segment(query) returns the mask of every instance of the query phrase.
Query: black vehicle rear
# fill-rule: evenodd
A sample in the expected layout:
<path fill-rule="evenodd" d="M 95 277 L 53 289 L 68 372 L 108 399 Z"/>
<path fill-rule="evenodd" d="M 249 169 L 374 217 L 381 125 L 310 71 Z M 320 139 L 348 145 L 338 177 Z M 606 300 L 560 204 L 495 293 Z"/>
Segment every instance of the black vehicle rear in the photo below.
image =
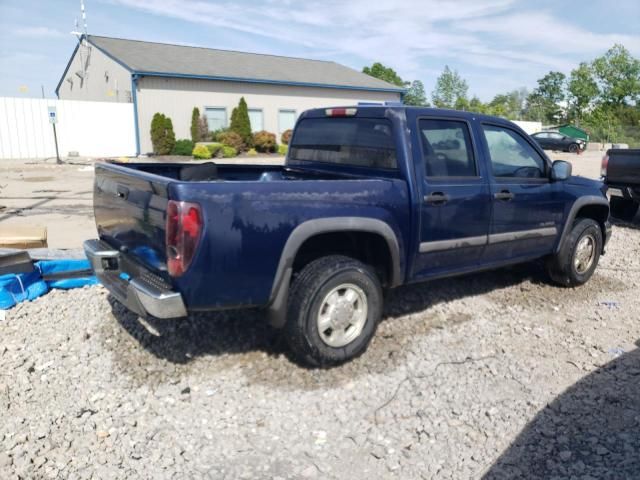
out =
<path fill-rule="evenodd" d="M 611 213 L 612 216 L 628 221 L 632 221 L 640 207 L 640 149 L 609 149 L 603 158 L 601 173 L 608 188 L 608 193 L 610 197 Z"/>

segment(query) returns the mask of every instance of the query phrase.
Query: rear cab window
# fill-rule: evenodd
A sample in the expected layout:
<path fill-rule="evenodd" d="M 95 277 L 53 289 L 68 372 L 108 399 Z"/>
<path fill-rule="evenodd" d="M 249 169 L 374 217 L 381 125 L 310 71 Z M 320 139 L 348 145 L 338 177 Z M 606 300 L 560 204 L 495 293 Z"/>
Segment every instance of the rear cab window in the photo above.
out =
<path fill-rule="evenodd" d="M 392 125 L 388 119 L 382 118 L 340 117 L 330 117 L 326 118 L 306 118 L 299 121 L 289 147 L 288 158 L 292 161 L 353 166 L 389 170 L 397 170 L 397 160 Z"/>

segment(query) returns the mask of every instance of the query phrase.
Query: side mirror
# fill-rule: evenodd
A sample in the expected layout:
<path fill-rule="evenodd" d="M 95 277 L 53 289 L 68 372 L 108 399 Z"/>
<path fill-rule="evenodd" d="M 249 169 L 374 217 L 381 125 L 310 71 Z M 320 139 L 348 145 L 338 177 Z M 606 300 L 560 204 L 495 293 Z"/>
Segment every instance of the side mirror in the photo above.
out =
<path fill-rule="evenodd" d="M 552 163 L 551 179 L 557 181 L 562 181 L 566 180 L 570 178 L 572 174 L 572 164 L 566 161 L 561 160 L 557 160 Z"/>

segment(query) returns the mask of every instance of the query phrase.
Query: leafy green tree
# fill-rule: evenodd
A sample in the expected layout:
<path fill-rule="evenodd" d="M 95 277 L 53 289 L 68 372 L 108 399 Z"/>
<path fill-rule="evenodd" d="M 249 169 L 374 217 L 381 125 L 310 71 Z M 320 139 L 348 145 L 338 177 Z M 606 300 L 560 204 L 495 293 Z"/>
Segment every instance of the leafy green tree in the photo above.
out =
<path fill-rule="evenodd" d="M 457 71 L 451 69 L 446 65 L 443 73 L 437 78 L 435 88 L 432 93 L 432 101 L 435 106 L 441 108 L 454 108 L 458 104 L 459 106 L 463 105 L 467 98 L 468 88 L 467 82 L 461 78 Z"/>
<path fill-rule="evenodd" d="M 405 105 L 416 106 L 430 106 L 430 105 L 427 99 L 423 83 L 419 80 L 414 80 L 409 87 L 408 90 L 404 96 L 403 101 Z"/>
<path fill-rule="evenodd" d="M 581 62 L 576 69 L 572 70 L 567 85 L 570 115 L 579 122 L 583 116 L 586 109 L 595 102 L 600 92 L 597 84 L 594 78 L 592 66 L 585 62 Z"/>
<path fill-rule="evenodd" d="M 194 143 L 200 141 L 201 139 L 200 135 L 199 126 L 200 113 L 198 108 L 194 107 L 192 112 L 190 132 L 191 134 L 191 139 Z"/>
<path fill-rule="evenodd" d="M 551 71 L 537 81 L 538 85 L 527 99 L 527 103 L 531 106 L 536 113 L 536 120 L 553 123 L 558 121 L 563 118 L 563 110 L 561 105 L 566 99 L 565 82 L 567 77 L 561 72 Z"/>
<path fill-rule="evenodd" d="M 364 73 L 373 77 L 387 82 L 400 87 L 405 87 L 406 83 L 392 68 L 384 66 L 384 65 L 376 61 L 371 67 L 365 66 L 362 71 Z"/>
<path fill-rule="evenodd" d="M 241 98 L 237 107 L 232 110 L 231 121 L 229 130 L 238 134 L 242 139 L 246 148 L 250 148 L 252 145 L 252 134 L 250 121 L 247 104 L 243 96 Z"/>
<path fill-rule="evenodd" d="M 601 90 L 602 102 L 613 105 L 621 105 L 640 100 L 640 60 L 634 58 L 626 48 L 620 44 L 616 44 L 601 57 L 597 58 L 593 61 L 593 69 Z"/>
<path fill-rule="evenodd" d="M 473 96 L 469 102 L 469 111 L 483 114 L 487 113 L 487 105 L 484 104 L 477 96 Z"/>

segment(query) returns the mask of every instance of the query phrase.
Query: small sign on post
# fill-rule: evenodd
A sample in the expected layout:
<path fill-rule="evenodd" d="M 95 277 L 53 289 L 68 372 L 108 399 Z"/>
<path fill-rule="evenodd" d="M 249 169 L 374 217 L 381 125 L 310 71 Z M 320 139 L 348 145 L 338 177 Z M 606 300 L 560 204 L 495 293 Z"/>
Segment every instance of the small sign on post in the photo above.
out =
<path fill-rule="evenodd" d="M 54 106 L 49 106 L 48 109 L 48 115 L 49 121 L 52 125 L 57 123 L 57 114 L 56 107 Z"/>
<path fill-rule="evenodd" d="M 48 115 L 49 123 L 52 124 L 53 130 L 54 138 L 56 153 L 56 163 L 60 164 L 62 163 L 60 159 L 58 147 L 57 134 L 56 130 L 57 116 L 57 111 L 55 106 L 48 106 Z"/>

